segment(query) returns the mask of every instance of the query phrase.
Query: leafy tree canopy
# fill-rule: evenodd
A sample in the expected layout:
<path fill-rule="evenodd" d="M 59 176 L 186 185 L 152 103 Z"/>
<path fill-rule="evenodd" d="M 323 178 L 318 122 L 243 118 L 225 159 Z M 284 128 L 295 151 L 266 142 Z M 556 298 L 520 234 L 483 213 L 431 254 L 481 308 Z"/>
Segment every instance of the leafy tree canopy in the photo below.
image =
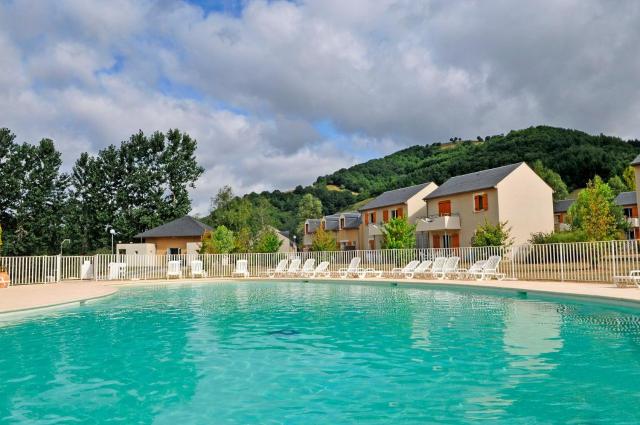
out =
<path fill-rule="evenodd" d="M 221 225 L 214 230 L 206 233 L 203 237 L 202 242 L 201 253 L 216 254 L 222 254 L 231 253 L 235 247 L 235 239 L 232 231 L 223 225 Z"/>
<path fill-rule="evenodd" d="M 313 238 L 312 242 L 311 251 L 333 251 L 337 250 L 337 244 L 335 238 L 328 232 L 327 232 L 320 226 L 316 231 Z"/>
<path fill-rule="evenodd" d="M 513 244 L 513 240 L 510 236 L 511 227 L 508 227 L 508 222 L 500 222 L 495 225 L 490 223 L 485 219 L 484 223 L 477 228 L 472 239 L 472 246 L 476 247 L 497 246 L 510 246 Z"/>
<path fill-rule="evenodd" d="M 385 249 L 408 249 L 415 248 L 416 240 L 415 232 L 416 226 L 409 223 L 405 217 L 400 217 L 389 220 L 381 229 L 383 236 L 382 247 Z"/>
<path fill-rule="evenodd" d="M 283 242 L 278 236 L 275 230 L 271 227 L 267 227 L 259 234 L 256 242 L 254 251 L 261 253 L 271 253 L 278 252 Z"/>
<path fill-rule="evenodd" d="M 567 185 L 564 182 L 559 174 L 551 169 L 544 166 L 541 160 L 537 160 L 532 164 L 532 168 L 536 173 L 541 178 L 554 190 L 553 197 L 554 200 L 559 200 L 566 199 L 569 194 Z"/>
<path fill-rule="evenodd" d="M 615 195 L 613 191 L 600 177 L 596 176 L 593 180 L 589 181 L 586 188 L 580 192 L 577 199 L 571 206 L 568 212 L 569 220 L 573 229 L 583 231 L 587 240 L 591 241 L 610 240 L 619 238 L 621 234 L 628 226 L 621 208 L 614 203 Z"/>

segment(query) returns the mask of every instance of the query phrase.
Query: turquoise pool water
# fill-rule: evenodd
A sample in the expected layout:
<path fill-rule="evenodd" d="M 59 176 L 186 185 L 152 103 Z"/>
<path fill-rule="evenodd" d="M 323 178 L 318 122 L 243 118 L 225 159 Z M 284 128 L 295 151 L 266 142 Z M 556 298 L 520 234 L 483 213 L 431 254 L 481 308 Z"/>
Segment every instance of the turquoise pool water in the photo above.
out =
<path fill-rule="evenodd" d="M 123 288 L 117 295 L 91 304 L 0 322 L 0 423 L 56 424 L 60 423 L 187 424 L 406 424 L 479 422 L 505 424 L 640 424 L 640 317 L 637 310 L 592 303 L 472 290 L 427 289 L 385 286 L 283 282 Z"/>

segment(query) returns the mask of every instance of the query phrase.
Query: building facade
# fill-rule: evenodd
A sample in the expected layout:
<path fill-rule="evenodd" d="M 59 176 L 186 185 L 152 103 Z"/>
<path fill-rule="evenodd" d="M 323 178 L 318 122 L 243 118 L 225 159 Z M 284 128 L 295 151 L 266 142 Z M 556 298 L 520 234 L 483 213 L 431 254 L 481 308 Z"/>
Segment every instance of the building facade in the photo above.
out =
<path fill-rule="evenodd" d="M 428 246 L 436 248 L 471 246 L 473 236 L 477 228 L 486 222 L 495 225 L 499 222 L 507 222 L 512 238 L 515 244 L 526 243 L 530 238 L 532 233 L 541 232 L 549 233 L 554 230 L 552 190 L 526 163 L 523 162 L 454 177 L 448 180 L 424 198 L 427 210 L 424 218 L 418 222 L 417 230 L 427 233 Z"/>
<path fill-rule="evenodd" d="M 303 246 L 303 250 L 307 251 L 311 249 L 314 236 L 318 228 L 322 227 L 322 229 L 331 235 L 336 241 L 336 249 L 344 251 L 351 250 L 362 249 L 359 240 L 359 230 L 362 222 L 360 213 L 356 212 L 344 212 L 331 215 L 325 216 L 320 219 L 307 219 L 304 225 Z"/>
<path fill-rule="evenodd" d="M 421 218 L 426 216 L 426 207 L 423 198 L 437 189 L 437 185 L 431 182 L 389 191 L 383 193 L 358 209 L 362 216 L 362 223 L 359 234 L 360 244 L 364 249 L 381 249 L 383 239 L 382 226 L 390 220 L 397 217 L 406 217 L 409 223 L 415 224 Z M 417 232 L 417 247 L 426 247 L 425 235 Z"/>

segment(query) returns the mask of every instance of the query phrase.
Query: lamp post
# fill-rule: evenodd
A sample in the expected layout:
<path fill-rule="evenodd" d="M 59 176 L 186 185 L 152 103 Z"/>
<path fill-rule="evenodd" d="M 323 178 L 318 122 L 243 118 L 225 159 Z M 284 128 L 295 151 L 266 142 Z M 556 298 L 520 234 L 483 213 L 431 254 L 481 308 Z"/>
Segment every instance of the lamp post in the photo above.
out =
<path fill-rule="evenodd" d="M 61 257 L 63 253 L 63 247 L 65 243 L 69 243 L 71 242 L 70 239 L 65 239 L 61 242 L 60 247 L 60 253 Z"/>
<path fill-rule="evenodd" d="M 294 233 L 293 237 L 294 247 L 294 252 L 298 253 L 297 252 L 297 243 L 296 241 L 297 237 Z"/>
<path fill-rule="evenodd" d="M 116 229 L 111 228 L 109 231 L 109 232 L 111 235 L 111 246 L 112 254 L 114 254 L 114 236 L 118 233 L 114 230 Z"/>

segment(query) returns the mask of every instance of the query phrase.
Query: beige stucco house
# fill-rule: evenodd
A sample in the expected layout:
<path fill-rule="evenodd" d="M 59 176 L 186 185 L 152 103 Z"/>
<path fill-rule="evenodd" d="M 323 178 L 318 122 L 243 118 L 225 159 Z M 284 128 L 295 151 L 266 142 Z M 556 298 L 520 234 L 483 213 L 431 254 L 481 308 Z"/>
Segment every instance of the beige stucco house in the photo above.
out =
<path fill-rule="evenodd" d="M 423 198 L 426 203 L 426 218 L 418 221 L 417 230 L 428 234 L 428 245 L 433 248 L 470 246 L 472 238 L 477 227 L 487 221 L 494 225 L 500 222 L 507 222 L 511 229 L 511 236 L 516 244 L 525 243 L 529 240 L 532 233 L 539 232 L 547 233 L 554 230 L 552 190 L 525 162 L 505 166 L 453 177 Z"/>
<path fill-rule="evenodd" d="M 205 232 L 213 230 L 211 227 L 189 216 L 185 216 L 172 221 L 138 234 L 134 237 L 141 239 L 144 243 L 154 245 L 156 254 L 161 255 L 197 254 L 201 246 L 202 237 Z M 118 253 L 122 247 L 118 245 Z"/>
<path fill-rule="evenodd" d="M 361 223 L 361 214 L 357 212 L 343 212 L 322 217 L 321 219 L 306 219 L 304 227 L 303 246 L 303 250 L 310 250 L 314 236 L 318 228 L 321 227 L 333 237 L 336 241 L 336 248 L 343 251 L 360 249 L 359 235 L 359 231 Z"/>
<path fill-rule="evenodd" d="M 392 218 L 401 217 L 406 217 L 409 222 L 413 224 L 423 217 L 427 217 L 427 211 L 423 198 L 436 190 L 438 186 L 433 181 L 421 184 L 389 191 L 383 193 L 358 209 L 362 216 L 362 223 L 360 227 L 360 245 L 365 249 L 381 249 L 383 237 L 381 227 Z M 417 233 L 417 247 L 425 247 L 424 235 Z"/>

